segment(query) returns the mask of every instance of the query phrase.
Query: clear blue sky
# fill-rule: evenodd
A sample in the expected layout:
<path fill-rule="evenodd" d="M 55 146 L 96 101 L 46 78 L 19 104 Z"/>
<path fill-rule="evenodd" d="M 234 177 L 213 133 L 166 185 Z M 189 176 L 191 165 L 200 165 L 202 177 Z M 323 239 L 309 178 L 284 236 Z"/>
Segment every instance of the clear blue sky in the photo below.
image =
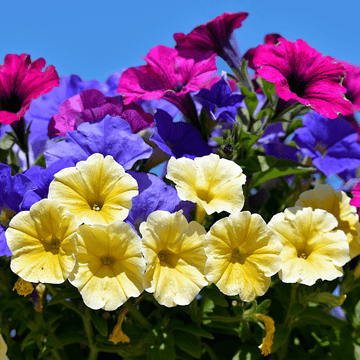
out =
<path fill-rule="evenodd" d="M 360 44 L 359 29 L 360 0 L 335 1 L 331 0 L 304 0 L 300 1 L 282 0 L 173 0 L 145 1 L 102 0 L 90 1 L 78 0 L 46 1 L 42 0 L 28 1 L 2 1 L 0 20 L 0 64 L 8 53 L 20 54 L 25 53 L 30 54 L 33 60 L 42 57 L 50 64 L 55 66 L 60 76 L 74 74 L 78 74 L 83 80 L 96 79 L 103 81 L 114 72 L 121 69 L 144 64 L 140 56 L 145 56 L 152 47 L 160 44 L 172 47 L 176 44 L 172 37 L 175 32 L 189 33 L 193 28 L 208 21 L 225 12 L 248 12 L 249 16 L 235 33 L 242 52 L 263 42 L 264 37 L 267 33 L 276 32 L 291 41 L 301 38 L 322 53 L 360 66 Z M 218 62 L 218 70 L 228 69 L 222 60 Z"/>

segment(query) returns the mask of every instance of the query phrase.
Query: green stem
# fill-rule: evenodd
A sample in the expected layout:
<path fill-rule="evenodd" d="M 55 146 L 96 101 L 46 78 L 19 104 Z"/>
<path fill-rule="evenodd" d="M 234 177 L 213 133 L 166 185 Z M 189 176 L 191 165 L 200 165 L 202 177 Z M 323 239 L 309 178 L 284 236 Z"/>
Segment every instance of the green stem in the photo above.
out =
<path fill-rule="evenodd" d="M 90 311 L 88 307 L 86 307 L 85 313 L 82 318 L 85 331 L 86 331 L 88 341 L 88 345 L 90 349 L 90 353 L 88 359 L 89 360 L 96 360 L 99 351 L 94 344 L 93 339 L 93 332 L 91 324 L 91 320 Z"/>
<path fill-rule="evenodd" d="M 53 359 L 58 360 L 62 360 L 62 358 L 57 349 L 53 349 L 51 352 L 53 357 Z"/>

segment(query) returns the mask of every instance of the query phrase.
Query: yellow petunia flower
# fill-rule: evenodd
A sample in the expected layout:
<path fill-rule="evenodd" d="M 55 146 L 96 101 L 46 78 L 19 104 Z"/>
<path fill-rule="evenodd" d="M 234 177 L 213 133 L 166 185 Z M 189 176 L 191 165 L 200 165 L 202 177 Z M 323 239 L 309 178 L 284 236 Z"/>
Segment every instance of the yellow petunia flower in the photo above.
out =
<path fill-rule="evenodd" d="M 240 166 L 229 160 L 222 159 L 217 155 L 212 154 L 205 156 L 196 158 L 193 160 L 186 158 L 175 159 L 173 156 L 168 163 L 166 177 L 175 183 L 179 198 L 183 200 L 188 200 L 197 204 L 198 210 L 201 214 L 226 211 L 230 213 L 241 211 L 244 204 L 244 199 L 242 187 L 246 180 L 246 176 L 244 175 Z M 201 215 L 196 219 L 201 221 Z"/>
<path fill-rule="evenodd" d="M 277 273 L 281 269 L 282 261 L 279 255 L 282 249 L 282 245 L 273 232 L 269 230 L 265 222 L 260 215 L 246 211 L 233 214 L 216 222 L 205 236 L 205 251 L 208 258 L 205 268 L 205 274 L 208 280 L 213 283 L 225 294 L 230 296 L 239 294 L 240 298 L 244 301 L 250 301 L 254 300 L 256 296 L 260 296 L 264 294 L 270 286 L 271 276 Z"/>
<path fill-rule="evenodd" d="M 139 296 L 143 290 L 143 275 L 145 271 L 145 261 L 142 255 L 140 238 L 135 232 L 130 225 L 121 221 L 116 221 L 108 225 L 80 225 L 78 231 L 81 237 L 78 243 L 78 253 L 76 258 L 77 262 L 73 272 L 69 275 L 69 282 L 77 288 L 82 296 L 85 304 L 92 309 L 96 310 L 101 308 L 108 311 L 115 310 L 130 298 Z"/>
<path fill-rule="evenodd" d="M 155 299 L 162 305 L 169 307 L 180 305 L 187 305 L 192 301 L 202 288 L 208 284 L 204 276 L 204 268 L 206 260 L 203 243 L 205 233 L 205 229 L 195 221 L 188 223 L 181 211 L 172 214 L 168 212 L 159 210 L 152 213 L 148 216 L 147 221 L 140 224 L 140 231 L 142 235 L 143 251 L 147 265 L 144 281 L 146 291 L 154 294 Z"/>
<path fill-rule="evenodd" d="M 284 262 L 282 268 L 279 272 L 279 276 L 282 281 L 286 283 L 299 283 L 311 286 L 319 279 L 331 281 L 343 275 L 341 267 L 350 260 L 349 251 L 349 247 L 345 233 L 340 230 L 334 230 L 338 224 L 336 218 L 331 214 L 324 210 L 318 209 L 293 207 L 286 210 L 282 213 L 276 214 L 271 220 L 268 225 L 275 233 L 283 245 L 283 250 L 280 254 Z"/>
<path fill-rule="evenodd" d="M 44 199 L 31 206 L 30 211 L 24 211 L 17 214 L 11 221 L 5 235 L 12 254 L 11 262 L 10 266 L 12 271 L 26 281 L 36 283 L 38 282 L 59 284 L 65 281 L 75 265 L 75 255 L 77 251 L 77 242 L 78 236 L 76 231 L 79 224 L 75 216 L 68 211 L 68 209 L 61 205 L 56 201 Z"/>
<path fill-rule="evenodd" d="M 274 320 L 270 317 L 263 314 L 252 314 L 252 316 L 261 321 L 265 324 L 266 336 L 262 339 L 262 343 L 259 347 L 260 350 L 262 355 L 267 356 L 271 353 L 271 348 L 273 344 L 274 335 L 275 331 L 275 325 Z"/>
<path fill-rule="evenodd" d="M 8 356 L 6 355 L 7 351 L 7 345 L 4 340 L 0 332 L 0 360 L 9 360 Z"/>
<path fill-rule="evenodd" d="M 359 217 L 357 213 L 356 207 L 349 205 L 350 199 L 344 191 L 336 191 L 331 185 L 325 184 L 321 184 L 316 186 L 313 190 L 306 191 L 300 195 L 299 199 L 296 203 L 295 206 L 316 208 L 325 210 L 335 216 L 336 220 L 338 221 L 338 225 L 334 230 L 342 230 L 346 234 L 350 249 L 350 257 L 353 258 L 360 253 L 360 238 L 359 240 L 360 228 Z"/>
<path fill-rule="evenodd" d="M 75 167 L 66 168 L 55 174 L 55 179 L 50 185 L 48 198 L 57 200 L 68 208 L 70 212 L 76 215 L 79 221 L 89 224 L 108 224 L 116 220 L 124 220 L 127 216 L 132 205 L 131 200 L 134 196 L 138 195 L 138 185 L 135 179 L 130 175 L 126 173 L 122 166 L 115 161 L 112 156 L 108 155 L 104 159 L 103 155 L 97 153 L 92 155 L 85 161 L 78 162 Z"/>

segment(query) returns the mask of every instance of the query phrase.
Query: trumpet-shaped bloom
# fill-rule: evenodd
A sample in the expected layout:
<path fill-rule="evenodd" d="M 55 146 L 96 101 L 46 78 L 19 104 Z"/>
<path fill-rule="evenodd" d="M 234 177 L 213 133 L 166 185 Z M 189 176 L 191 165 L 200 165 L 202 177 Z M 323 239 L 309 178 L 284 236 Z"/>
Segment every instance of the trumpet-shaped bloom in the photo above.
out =
<path fill-rule="evenodd" d="M 282 281 L 286 283 L 294 283 L 298 282 L 310 286 L 314 284 L 319 279 L 330 281 L 342 276 L 343 272 L 341 267 L 350 260 L 349 251 L 349 247 L 345 233 L 341 230 L 334 230 L 338 225 L 336 218 L 331 214 L 325 210 L 319 209 L 314 210 L 310 207 L 304 208 L 297 207 L 287 209 L 282 213 L 274 215 L 268 225 L 277 235 L 283 246 L 283 250 L 280 255 L 283 261 L 282 269 L 279 272 L 279 276 Z"/>
<path fill-rule="evenodd" d="M 23 54 L 19 55 L 9 54 L 5 56 L 4 64 L 0 66 L 0 123 L 5 124 L 10 124 L 24 116 L 30 105 L 33 100 L 48 92 L 55 86 L 59 86 L 59 78 L 54 66 L 50 65 L 42 72 L 46 63 L 44 59 L 40 58 L 33 62 L 31 60 L 30 55 Z"/>
<path fill-rule="evenodd" d="M 103 93 L 96 89 L 88 89 L 64 101 L 59 108 L 59 114 L 55 114 L 51 119 L 49 123 L 49 137 L 52 138 L 59 135 L 65 136 L 67 132 L 74 130 L 82 123 L 87 122 L 93 122 L 101 119 L 108 115 L 115 117 L 120 117 L 126 120 L 130 125 L 134 133 L 141 131 L 153 124 L 153 115 L 145 113 L 142 107 L 137 104 L 132 104 L 124 106 L 122 96 L 109 97 L 105 97 Z"/>
<path fill-rule="evenodd" d="M 105 118 L 98 123 L 84 123 L 80 125 L 78 129 L 67 133 L 65 141 L 61 141 L 44 153 L 46 163 L 48 167 L 56 161 L 65 157 L 70 157 L 76 163 L 82 160 L 86 160 L 89 156 L 95 153 L 100 153 L 105 156 L 110 155 L 120 164 L 127 170 L 133 166 L 137 160 L 150 158 L 152 152 L 152 148 L 144 142 L 142 138 L 137 134 L 133 134 L 130 126 L 125 120 L 107 115 Z"/>
<path fill-rule="evenodd" d="M 49 190 L 49 199 L 53 199 L 57 200 L 68 208 L 80 221 L 89 224 L 109 224 L 116 220 L 124 220 L 128 215 L 131 205 L 131 198 L 138 195 L 138 186 L 136 180 L 130 175 L 126 174 L 122 166 L 115 162 L 111 155 L 104 158 L 101 154 L 93 154 L 85 161 L 78 162 L 75 167 L 66 168 L 54 175 L 55 179 L 50 185 Z"/>
<path fill-rule="evenodd" d="M 208 258 L 205 267 L 205 274 L 207 279 L 212 282 L 225 294 L 230 296 L 239 294 L 240 298 L 244 301 L 250 301 L 254 300 L 256 296 L 260 296 L 264 294 L 270 286 L 271 276 L 275 274 L 280 270 L 282 262 L 279 255 L 282 249 L 282 245 L 272 231 L 269 230 L 265 222 L 260 215 L 246 211 L 232 214 L 228 217 L 217 221 L 210 229 L 205 238 L 205 251 Z"/>
<path fill-rule="evenodd" d="M 12 271 L 26 281 L 35 283 L 39 282 L 56 284 L 64 282 L 68 277 L 75 265 L 75 255 L 77 251 L 77 243 L 78 239 L 77 230 L 79 223 L 74 215 L 56 201 L 44 199 L 30 207 L 30 211 L 23 211 L 16 215 L 11 221 L 6 233 L 7 242 L 12 254 L 10 266 Z"/>
<path fill-rule="evenodd" d="M 204 268 L 206 260 L 203 243 L 205 233 L 205 229 L 195 221 L 188 223 L 181 211 L 171 214 L 169 212 L 158 210 L 149 215 L 148 219 L 140 225 L 140 231 L 142 235 L 143 251 L 147 265 L 144 279 L 144 283 L 146 291 L 154 294 L 155 299 L 162 305 L 169 307 L 180 305 L 187 305 L 192 301 L 202 288 L 208 284 L 204 276 Z"/>
<path fill-rule="evenodd" d="M 180 199 L 184 200 L 188 200 L 195 203 L 208 214 L 216 212 L 226 211 L 230 213 L 241 211 L 244 204 L 244 199 L 242 187 L 246 180 L 246 176 L 243 173 L 241 167 L 229 160 L 221 159 L 217 154 L 209 154 L 211 155 L 196 158 L 192 160 L 185 158 L 176 159 L 172 157 L 168 164 L 166 177 L 175 183 Z"/>
<path fill-rule="evenodd" d="M 234 30 L 241 27 L 242 23 L 247 17 L 249 13 L 241 12 L 236 13 L 225 13 L 208 22 L 204 25 L 200 25 L 195 28 L 188 34 L 178 33 L 174 34 L 174 38 L 177 43 L 176 48 L 182 56 L 189 58 L 190 57 L 200 60 L 208 57 L 215 53 L 221 57 L 233 68 L 237 68 L 239 64 L 240 58 L 239 50 L 237 48 L 237 44 L 232 45 L 231 42 L 235 42 L 235 39 L 231 36 Z"/>
<path fill-rule="evenodd" d="M 360 164 L 360 144 L 355 141 L 358 135 L 349 122 L 344 118 L 339 117 L 336 121 L 326 118 L 314 112 L 310 112 L 304 116 L 303 123 L 304 127 L 296 129 L 293 139 L 297 144 L 303 154 L 312 158 L 312 164 L 327 176 L 340 173 L 344 171 L 357 168 Z"/>
<path fill-rule="evenodd" d="M 195 63 L 193 59 L 186 59 L 178 55 L 178 51 L 174 49 L 160 45 L 151 49 L 145 58 L 147 64 L 138 68 L 132 67 L 128 69 L 122 74 L 117 91 L 125 96 L 124 103 L 127 104 L 141 100 L 148 100 L 155 99 L 159 100 L 163 98 L 177 106 L 187 118 L 197 117 L 196 110 L 187 97 L 187 93 L 199 90 L 204 87 L 205 82 L 216 72 L 215 54 L 208 59 Z"/>
<path fill-rule="evenodd" d="M 325 184 L 319 184 L 312 190 L 306 191 L 300 195 L 299 199 L 295 204 L 295 206 L 316 208 L 325 210 L 333 215 L 339 223 L 335 230 L 341 230 L 346 234 L 348 243 L 350 248 L 350 257 L 352 258 L 360 253 L 360 247 L 359 236 L 360 230 L 359 217 L 354 206 L 350 206 L 350 198 L 342 191 L 336 191 L 331 185 Z"/>
<path fill-rule="evenodd" d="M 263 78 L 270 82 L 275 83 L 275 87 L 277 95 L 286 101 L 291 100 L 296 100 L 303 104 L 312 108 L 317 112 L 326 117 L 332 119 L 337 118 L 340 114 L 344 116 L 352 114 L 354 110 L 352 103 L 343 97 L 346 91 L 345 87 L 341 85 L 341 80 L 345 77 L 346 73 L 343 65 L 336 63 L 334 59 L 328 56 L 324 57 L 317 51 L 309 46 L 307 43 L 300 39 L 295 42 L 290 42 L 283 38 L 279 38 L 279 42 L 277 45 L 269 44 L 258 46 L 256 52 L 253 62 L 257 69 L 258 74 Z"/>
<path fill-rule="evenodd" d="M 109 225 L 81 225 L 78 230 L 80 237 L 78 243 L 78 253 L 76 257 L 76 265 L 69 278 L 71 284 L 77 287 L 83 298 L 84 303 L 89 307 L 96 310 L 101 308 L 107 311 L 115 310 L 130 298 L 139 296 L 143 290 L 143 276 L 145 269 L 145 261 L 142 255 L 141 248 L 141 241 L 130 225 L 118 220 Z"/>

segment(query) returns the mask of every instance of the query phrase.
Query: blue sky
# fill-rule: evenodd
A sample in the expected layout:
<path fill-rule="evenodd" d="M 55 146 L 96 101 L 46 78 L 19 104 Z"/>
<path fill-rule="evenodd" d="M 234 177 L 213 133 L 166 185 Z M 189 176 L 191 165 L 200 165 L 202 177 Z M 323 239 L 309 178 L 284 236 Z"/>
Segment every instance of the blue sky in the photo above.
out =
<path fill-rule="evenodd" d="M 266 33 L 277 32 L 292 42 L 300 37 L 323 54 L 360 65 L 360 47 L 359 26 L 360 0 L 349 0 L 341 2 L 330 0 L 305 0 L 294 2 L 290 0 L 221 0 L 173 0 L 143 1 L 105 0 L 101 1 L 65 0 L 53 2 L 41 0 L 31 1 L 3 1 L 0 18 L 0 64 L 8 53 L 29 53 L 33 60 L 42 57 L 50 64 L 55 66 L 60 76 L 73 74 L 77 74 L 84 80 L 95 79 L 103 81 L 114 72 L 120 69 L 144 64 L 140 56 L 145 56 L 152 47 L 160 44 L 174 47 L 173 34 L 177 32 L 189 33 L 193 28 L 208 21 L 225 12 L 248 12 L 249 16 L 235 34 L 243 54 L 247 49 L 262 43 Z M 221 59 L 218 63 L 218 70 L 228 69 Z M 345 4 L 346 8 L 341 8 L 340 4 Z"/>

